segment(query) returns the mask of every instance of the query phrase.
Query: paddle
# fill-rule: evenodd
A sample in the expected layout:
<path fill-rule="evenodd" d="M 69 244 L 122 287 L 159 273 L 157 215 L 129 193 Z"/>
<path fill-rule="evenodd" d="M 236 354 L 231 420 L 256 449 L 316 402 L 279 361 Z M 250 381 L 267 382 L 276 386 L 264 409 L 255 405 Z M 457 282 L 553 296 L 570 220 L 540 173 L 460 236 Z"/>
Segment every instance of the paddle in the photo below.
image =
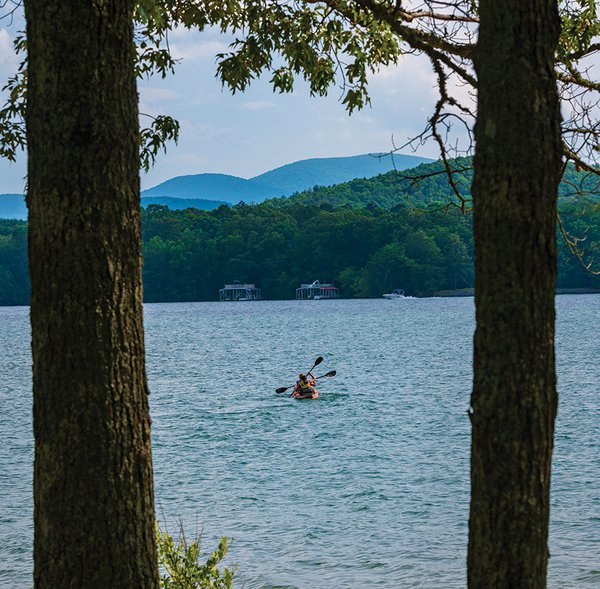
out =
<path fill-rule="evenodd" d="M 315 377 L 315 381 L 321 378 L 328 377 L 332 377 L 336 375 L 338 373 L 334 370 L 332 370 L 325 374 L 318 377 Z M 294 395 L 294 391 L 293 393 L 288 396 L 291 397 Z"/>
<path fill-rule="evenodd" d="M 323 361 L 323 357 L 318 356 L 310 370 L 307 371 L 307 373 L 311 372 L 313 369 Z"/>
<path fill-rule="evenodd" d="M 307 372 L 307 374 L 309 373 L 317 366 L 323 361 L 323 357 L 319 356 L 315 361 L 313 365 Z M 275 390 L 279 394 L 284 392 L 290 388 L 294 386 L 295 385 L 291 385 L 287 387 L 281 387 Z"/>

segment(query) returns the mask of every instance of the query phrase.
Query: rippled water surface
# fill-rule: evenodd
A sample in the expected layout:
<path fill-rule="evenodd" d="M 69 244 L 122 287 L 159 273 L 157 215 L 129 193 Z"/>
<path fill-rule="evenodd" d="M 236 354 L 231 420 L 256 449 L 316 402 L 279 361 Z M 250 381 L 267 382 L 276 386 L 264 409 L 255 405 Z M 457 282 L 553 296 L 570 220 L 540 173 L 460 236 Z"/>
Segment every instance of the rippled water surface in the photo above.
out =
<path fill-rule="evenodd" d="M 468 509 L 470 425 L 466 414 L 470 394 L 472 333 L 474 328 L 473 299 L 448 299 L 165 304 L 145 305 L 148 368 L 151 396 L 157 511 L 160 522 L 175 531 L 181 522 L 190 535 L 201 528 L 206 550 L 212 549 L 221 535 L 234 538 L 229 561 L 238 563 L 237 586 L 252 589 L 464 588 Z M 600 339 L 600 295 L 558 297 L 558 366 L 560 401 L 554 462 L 549 588 L 600 587 Z M 32 442 L 28 309 L 0 307 L 0 587 L 31 587 L 32 500 L 31 495 Z M 337 369 L 337 377 L 323 380 L 318 401 L 298 401 L 274 394 L 276 387 L 289 385 L 320 354 L 326 359 L 316 373 Z"/>

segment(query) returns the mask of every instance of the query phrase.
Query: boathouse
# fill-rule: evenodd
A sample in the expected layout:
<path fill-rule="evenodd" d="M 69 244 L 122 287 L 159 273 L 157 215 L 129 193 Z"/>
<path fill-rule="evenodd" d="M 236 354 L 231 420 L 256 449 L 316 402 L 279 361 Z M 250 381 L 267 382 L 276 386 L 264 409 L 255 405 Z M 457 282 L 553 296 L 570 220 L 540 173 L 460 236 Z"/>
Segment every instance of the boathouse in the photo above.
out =
<path fill-rule="evenodd" d="M 331 283 L 320 283 L 318 279 L 311 284 L 301 284 L 299 288 L 296 289 L 296 299 L 301 300 L 305 300 L 332 299 L 339 298 L 339 290 Z"/>
<path fill-rule="evenodd" d="M 245 284 L 235 281 L 231 284 L 225 284 L 223 289 L 219 289 L 219 301 L 253 301 L 261 299 L 261 289 L 257 288 L 254 284 Z"/>

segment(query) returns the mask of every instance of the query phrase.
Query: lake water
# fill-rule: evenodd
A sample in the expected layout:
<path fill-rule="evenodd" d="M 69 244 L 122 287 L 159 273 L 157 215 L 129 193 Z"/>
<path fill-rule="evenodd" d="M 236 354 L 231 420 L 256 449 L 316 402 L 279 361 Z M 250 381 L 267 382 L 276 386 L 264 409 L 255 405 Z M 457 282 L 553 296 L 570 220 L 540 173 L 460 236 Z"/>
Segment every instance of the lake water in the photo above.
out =
<path fill-rule="evenodd" d="M 202 529 L 206 551 L 212 550 L 221 535 L 234 538 L 228 561 L 238 563 L 237 587 L 272 589 L 456 588 L 466 586 L 465 566 L 468 516 L 470 424 L 465 410 L 469 405 L 474 314 L 473 299 L 441 299 L 161 304 L 145 305 L 148 368 L 151 396 L 157 513 L 162 526 L 176 532 L 181 521 L 189 536 Z M 549 588 L 600 587 L 600 295 L 558 296 L 558 369 L 560 400 L 553 471 Z M 32 502 L 30 489 L 33 454 L 31 410 L 28 308 L 0 308 L 0 587 L 31 587 Z M 275 387 L 291 385 L 319 354 L 326 358 L 316 374 L 336 369 L 337 377 L 323 380 L 318 401 L 298 401 L 274 394 Z"/>

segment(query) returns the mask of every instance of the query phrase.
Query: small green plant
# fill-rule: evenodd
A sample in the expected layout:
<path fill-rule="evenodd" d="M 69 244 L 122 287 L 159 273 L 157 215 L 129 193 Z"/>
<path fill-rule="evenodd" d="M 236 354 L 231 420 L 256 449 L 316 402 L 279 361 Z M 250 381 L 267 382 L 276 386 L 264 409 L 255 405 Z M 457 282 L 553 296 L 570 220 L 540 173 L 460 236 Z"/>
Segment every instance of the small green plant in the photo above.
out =
<path fill-rule="evenodd" d="M 160 585 L 162 589 L 232 589 L 235 568 L 229 569 L 223 566 L 222 572 L 218 566 L 228 552 L 229 540 L 225 537 L 221 538 L 218 548 L 213 552 L 203 565 L 201 561 L 200 547 L 201 541 L 200 537 L 193 541 L 188 543 L 183 532 L 180 532 L 179 538 L 176 542 L 167 532 L 161 531 L 157 524 L 156 531 L 159 566 L 165 574 L 161 574 Z"/>

